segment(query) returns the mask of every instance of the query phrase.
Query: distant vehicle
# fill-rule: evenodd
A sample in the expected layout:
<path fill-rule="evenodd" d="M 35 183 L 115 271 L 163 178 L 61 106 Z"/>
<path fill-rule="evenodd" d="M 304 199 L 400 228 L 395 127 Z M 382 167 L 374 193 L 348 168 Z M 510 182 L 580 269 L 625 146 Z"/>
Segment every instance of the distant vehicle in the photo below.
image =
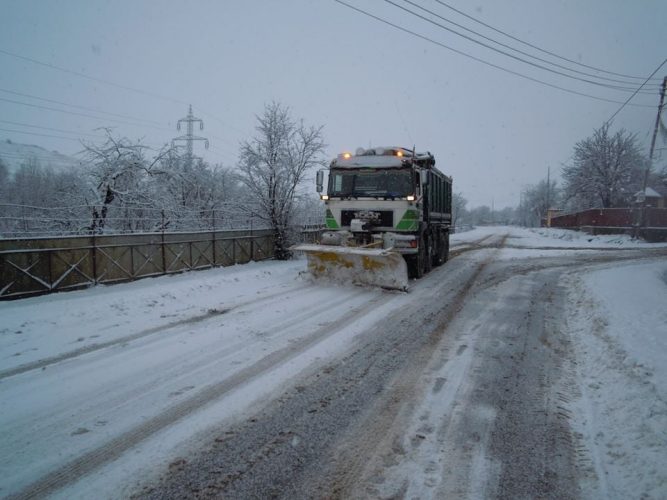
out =
<path fill-rule="evenodd" d="M 435 168 L 435 158 L 430 152 L 420 153 L 401 147 L 357 149 L 356 154 L 342 153 L 330 163 L 327 192 L 320 195 L 326 206 L 326 229 L 318 245 L 301 245 L 294 248 L 306 253 L 309 271 L 315 276 L 406 291 L 409 277 L 419 278 L 448 259 L 451 219 L 452 179 Z M 317 173 L 317 192 L 323 193 L 324 169 Z"/>

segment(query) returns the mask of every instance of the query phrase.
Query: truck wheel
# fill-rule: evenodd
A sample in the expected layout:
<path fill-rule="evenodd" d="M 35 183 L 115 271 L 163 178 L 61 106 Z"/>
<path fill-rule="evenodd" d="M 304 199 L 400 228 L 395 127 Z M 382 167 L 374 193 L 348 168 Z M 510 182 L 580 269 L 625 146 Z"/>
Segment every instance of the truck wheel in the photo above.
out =
<path fill-rule="evenodd" d="M 444 235 L 443 240 L 443 263 L 448 261 L 449 254 L 449 240 L 450 234 L 448 230 Z"/>
<path fill-rule="evenodd" d="M 423 266 L 419 254 L 415 255 L 411 255 L 405 257 L 408 269 L 408 277 L 411 279 L 420 279 L 423 275 Z"/>
<path fill-rule="evenodd" d="M 431 243 L 430 247 L 432 268 L 434 268 L 440 265 L 441 249 L 442 248 L 441 243 L 441 234 L 439 230 L 437 230 L 432 234 L 430 239 Z"/>
<path fill-rule="evenodd" d="M 442 265 L 445 261 L 445 234 L 442 230 L 438 230 L 437 233 L 436 244 L 434 245 L 433 256 L 433 266 L 436 267 Z"/>
<path fill-rule="evenodd" d="M 420 240 L 420 254 L 422 254 L 422 258 L 423 274 L 426 274 L 430 272 L 432 268 L 432 245 L 433 237 L 428 237 L 425 233 Z"/>

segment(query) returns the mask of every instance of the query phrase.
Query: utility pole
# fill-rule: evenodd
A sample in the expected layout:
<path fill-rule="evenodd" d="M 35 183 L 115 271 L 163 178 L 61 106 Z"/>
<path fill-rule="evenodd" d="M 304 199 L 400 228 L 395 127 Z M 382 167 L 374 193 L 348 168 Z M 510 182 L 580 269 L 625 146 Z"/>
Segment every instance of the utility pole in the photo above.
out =
<path fill-rule="evenodd" d="M 639 200 L 642 204 L 640 211 L 640 220 L 634 236 L 637 237 L 640 229 L 644 226 L 645 222 L 646 203 L 645 198 L 648 185 L 648 180 L 652 166 L 653 159 L 657 134 L 660 125 L 661 115 L 664 105 L 665 94 L 667 89 L 667 75 L 663 79 L 660 94 L 658 110 L 656 117 L 654 129 L 652 137 L 649 155 L 649 161 L 646 168 Z"/>
<path fill-rule="evenodd" d="M 186 141 L 186 163 L 187 167 L 191 167 L 194 159 L 193 150 L 193 141 L 204 141 L 205 149 L 209 149 L 209 142 L 207 138 L 196 136 L 193 133 L 194 127 L 194 123 L 199 123 L 199 129 L 203 131 L 204 125 L 201 119 L 194 117 L 192 111 L 192 107 L 190 104 L 188 115 L 184 118 L 178 120 L 177 125 L 177 130 L 181 131 L 181 122 L 187 123 L 187 134 L 172 139 L 172 147 L 174 147 L 176 141 Z"/>
<path fill-rule="evenodd" d="M 550 201 L 550 166 L 548 166 L 547 177 L 547 181 L 546 202 L 546 211 L 545 216 L 546 228 L 550 227 L 550 219 L 549 215 Z"/>
<path fill-rule="evenodd" d="M 548 212 L 550 205 L 550 166 L 548 166 L 547 179 L 547 183 L 546 202 L 546 208 L 547 212 Z"/>
<path fill-rule="evenodd" d="M 654 153 L 657 134 L 660 124 L 661 113 L 664 105 L 664 100 L 667 87 L 667 76 L 664 76 L 660 92 L 660 98 L 659 102 L 658 111 L 656 118 L 650 149 L 649 159 L 652 163 Z M 650 163 L 649 166 L 650 169 Z"/>

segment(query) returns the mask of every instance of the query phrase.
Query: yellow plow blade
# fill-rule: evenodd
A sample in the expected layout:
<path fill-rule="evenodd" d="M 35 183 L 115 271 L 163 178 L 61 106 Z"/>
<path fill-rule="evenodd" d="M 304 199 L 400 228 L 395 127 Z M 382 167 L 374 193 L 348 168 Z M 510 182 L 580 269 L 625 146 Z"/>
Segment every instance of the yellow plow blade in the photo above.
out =
<path fill-rule="evenodd" d="M 351 283 L 405 291 L 408 287 L 408 275 L 406 262 L 401 254 L 391 250 L 321 245 L 313 245 L 306 244 L 293 247 L 292 250 L 304 252 L 307 258 L 309 272 L 316 278 L 346 284 Z"/>

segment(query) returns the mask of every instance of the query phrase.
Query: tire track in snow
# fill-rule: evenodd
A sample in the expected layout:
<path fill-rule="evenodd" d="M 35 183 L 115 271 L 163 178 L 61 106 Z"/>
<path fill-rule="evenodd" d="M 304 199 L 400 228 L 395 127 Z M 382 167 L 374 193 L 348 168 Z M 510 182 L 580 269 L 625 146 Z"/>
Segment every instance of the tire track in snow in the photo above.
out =
<path fill-rule="evenodd" d="M 297 345 L 289 345 L 269 354 L 250 366 L 241 370 L 225 380 L 207 387 L 169 408 L 163 412 L 111 440 L 107 443 L 89 451 L 44 476 L 17 493 L 8 497 L 10 499 L 28 499 L 46 496 L 75 481 L 101 466 L 118 458 L 125 452 L 149 437 L 186 417 L 190 414 L 223 397 L 229 392 L 270 371 L 274 368 L 296 357 L 325 339 L 335 334 L 382 305 L 396 297 L 396 294 L 384 293 L 351 311 L 348 315 L 334 325 L 327 325 L 319 328 L 312 334 Z"/>
<path fill-rule="evenodd" d="M 188 386 L 192 380 L 203 380 L 202 375 L 216 365 L 224 365 L 247 350 L 251 350 L 257 345 L 290 332 L 290 330 L 301 329 L 308 318 L 316 317 L 329 310 L 345 309 L 347 304 L 355 302 L 368 291 L 360 288 L 333 300 L 325 301 L 314 307 L 303 309 L 286 320 L 266 325 L 254 339 L 244 338 L 231 344 L 226 344 L 221 348 L 211 348 L 196 356 L 191 352 L 187 352 L 178 357 L 166 360 L 164 365 L 154 368 L 153 372 L 155 376 L 137 379 L 130 378 L 112 381 L 97 387 L 94 395 L 84 394 L 75 401 L 67 399 L 50 408 L 50 417 L 46 423 L 51 429 L 67 426 L 72 408 L 85 408 L 90 411 L 95 407 L 108 409 L 104 413 L 96 412 L 95 420 L 114 420 L 114 414 L 124 407 L 140 407 L 150 393 L 162 393 L 165 386 L 172 385 L 182 379 L 181 386 Z M 10 437 L 6 444 L 11 448 L 13 439 L 16 446 L 20 446 L 24 433 L 19 429 L 32 428 L 35 435 L 38 431 L 45 432 L 44 427 L 43 413 L 36 413 L 27 419 L 21 419 L 19 428 L 14 431 L 10 430 Z M 127 351 L 117 351 L 110 354 L 119 358 L 120 364 Z M 219 377 L 224 377 L 225 373 L 221 372 Z"/>
<path fill-rule="evenodd" d="M 101 350 L 135 341 L 154 334 L 163 332 L 180 326 L 194 324 L 205 321 L 211 318 L 225 314 L 233 310 L 239 310 L 250 305 L 255 305 L 292 292 L 307 292 L 315 285 L 307 284 L 292 290 L 283 290 L 232 305 L 209 309 L 206 313 L 186 318 L 143 330 L 139 332 L 121 337 L 105 342 L 99 342 L 57 355 L 44 358 L 12 368 L 0 371 L 0 380 L 27 372 L 44 368 L 48 366 Z"/>
<path fill-rule="evenodd" d="M 485 248 L 499 248 L 503 246 L 507 236 L 500 236 L 491 234 L 469 242 L 461 242 L 450 246 L 449 256 L 448 259 L 454 258 L 464 253 Z M 490 243 L 486 241 L 492 238 L 495 238 Z"/>
<path fill-rule="evenodd" d="M 447 326 L 461 309 L 479 277 L 495 256 L 495 251 L 476 266 L 465 283 L 457 293 L 452 302 L 447 305 L 428 339 L 412 357 L 399 376 L 394 378 L 394 384 L 380 396 L 369 413 L 370 421 L 366 425 L 362 425 L 350 436 L 346 438 L 344 443 L 336 453 L 333 461 L 339 465 L 329 480 L 328 489 L 325 496 L 331 498 L 347 498 L 355 493 L 355 487 L 371 458 L 381 446 L 388 446 L 387 441 L 394 437 L 389 433 L 403 406 L 415 393 L 414 389 L 421 377 L 438 344 L 447 330 Z M 507 237 L 506 234 L 497 245 L 501 249 Z"/>
<path fill-rule="evenodd" d="M 444 265 L 413 284 L 409 294 L 395 294 L 396 300 L 384 305 L 384 313 L 358 336 L 351 350 L 301 378 L 295 387 L 287 389 L 275 400 L 242 422 L 234 423 L 223 422 L 211 431 L 210 443 L 194 453 L 188 453 L 156 477 L 137 485 L 131 498 L 153 499 L 174 498 L 330 498 L 328 481 L 335 466 L 332 456 L 338 443 L 353 432 L 359 422 L 363 426 L 373 419 L 374 400 L 387 389 L 387 384 L 401 376 L 401 371 L 431 338 L 434 329 L 439 327 L 442 318 L 441 307 L 448 309 L 481 260 L 477 257 L 469 260 L 463 258 L 460 266 Z"/>

